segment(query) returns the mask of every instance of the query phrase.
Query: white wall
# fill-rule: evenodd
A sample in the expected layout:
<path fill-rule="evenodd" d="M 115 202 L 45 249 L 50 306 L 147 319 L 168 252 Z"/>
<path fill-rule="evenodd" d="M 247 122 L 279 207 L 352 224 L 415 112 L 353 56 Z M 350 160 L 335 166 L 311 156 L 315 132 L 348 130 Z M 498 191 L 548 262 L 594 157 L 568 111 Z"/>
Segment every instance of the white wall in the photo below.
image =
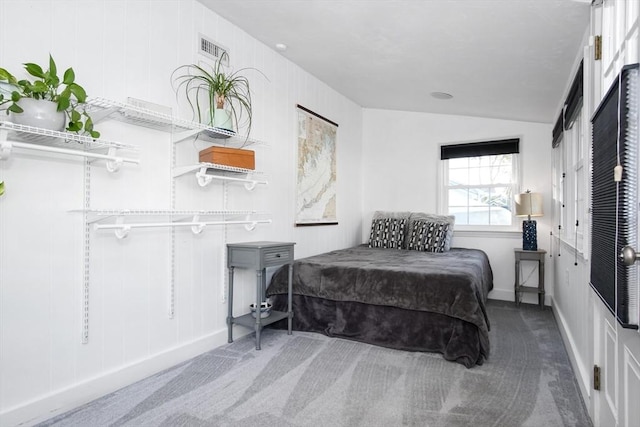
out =
<path fill-rule="evenodd" d="M 522 175 L 522 190 L 528 189 L 543 193 L 545 206 L 550 207 L 551 195 L 551 125 L 547 124 L 459 116 L 364 109 L 364 193 L 363 197 L 364 217 L 362 232 L 362 240 L 367 241 L 371 215 L 377 210 L 437 212 L 438 188 L 438 165 L 440 157 L 440 145 L 445 144 L 498 139 L 516 137 L 520 138 L 520 167 Z M 488 254 L 494 274 L 494 290 L 489 296 L 495 299 L 514 300 L 513 288 L 515 277 L 513 248 L 522 247 L 522 232 L 491 233 L 454 231 L 453 246 L 483 249 Z M 550 214 L 538 219 L 538 247 L 549 251 Z M 546 265 L 546 288 L 549 298 L 553 293 L 552 276 L 550 272 L 553 258 L 548 257 Z M 524 302 L 536 302 L 534 295 L 525 295 Z M 523 272 L 526 277 L 534 265 L 525 265 Z"/>
<path fill-rule="evenodd" d="M 269 185 L 247 193 L 242 186 L 228 184 L 226 197 L 220 181 L 201 189 L 192 175 L 175 179 L 175 209 L 230 209 L 266 211 L 274 222 L 250 232 L 241 227 L 209 228 L 195 236 L 187 229 L 175 230 L 175 317 L 168 318 L 171 259 L 171 232 L 167 229 L 133 230 L 128 238 L 118 241 L 111 232 L 91 232 L 90 241 L 89 342 L 81 344 L 84 248 L 82 215 L 68 210 L 83 208 L 83 161 L 77 158 L 14 150 L 8 160 L 0 160 L 0 180 L 5 180 L 6 192 L 0 199 L 0 426 L 39 421 L 226 342 L 224 293 L 226 272 L 223 263 L 225 242 L 260 240 L 295 241 L 296 258 L 360 243 L 362 223 L 362 109 L 194 0 L 50 0 L 1 0 L 0 5 L 0 66 L 21 77 L 21 62 L 46 63 L 50 51 L 62 69 L 73 65 L 78 81 L 92 95 L 124 102 L 128 96 L 171 107 L 177 115 L 189 119 L 185 105 L 176 103 L 169 76 L 177 66 L 201 60 L 196 54 L 198 32 L 230 48 L 233 68 L 256 67 L 265 73 L 269 80 L 249 75 L 254 93 L 254 124 L 252 136 L 269 144 L 268 148 L 257 148 L 257 168 L 265 171 Z M 172 207 L 171 133 L 108 120 L 97 124 L 103 138 L 139 145 L 140 166 L 125 165 L 118 174 L 109 174 L 99 161 L 90 168 L 92 209 L 168 209 Z M 302 105 L 338 123 L 338 226 L 294 228 L 296 157 L 296 104 Z M 253 297 L 254 273 L 238 272 L 236 310 L 245 310 Z M 202 142 L 185 141 L 176 145 L 177 158 L 196 157 Z M 235 336 L 250 331 L 239 328 Z"/>

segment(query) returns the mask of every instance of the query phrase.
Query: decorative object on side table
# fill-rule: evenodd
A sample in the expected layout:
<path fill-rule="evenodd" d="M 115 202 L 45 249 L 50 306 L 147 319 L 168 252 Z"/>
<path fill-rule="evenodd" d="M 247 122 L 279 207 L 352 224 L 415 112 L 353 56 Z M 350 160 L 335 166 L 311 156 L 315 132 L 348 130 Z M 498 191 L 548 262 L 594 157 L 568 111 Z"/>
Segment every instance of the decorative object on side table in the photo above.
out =
<path fill-rule="evenodd" d="M 60 79 L 54 59 L 49 54 L 49 68 L 45 71 L 40 65 L 33 63 L 25 63 L 24 67 L 28 74 L 34 77 L 33 81 L 25 79 L 19 80 L 4 68 L 0 68 L 0 83 L 4 83 L 5 88 L 0 94 L 0 108 L 5 109 L 14 123 L 58 131 L 65 130 L 71 132 L 87 134 L 94 138 L 99 138 L 101 134 L 94 129 L 92 119 L 84 107 L 87 95 L 83 87 L 75 82 L 75 73 L 72 68 L 68 68 Z"/>
<path fill-rule="evenodd" d="M 516 206 L 516 217 L 528 217 L 523 222 L 522 229 L 523 227 L 523 250 L 537 251 L 537 230 L 536 221 L 531 219 L 533 217 L 539 217 L 543 216 L 543 203 L 542 194 L 538 193 L 532 193 L 529 189 L 524 193 L 522 193 L 515 196 Z"/>
<path fill-rule="evenodd" d="M 260 310 L 260 314 L 261 318 L 265 318 L 270 316 L 271 312 L 272 305 L 266 301 L 261 303 Z M 255 305 L 253 302 L 250 306 L 251 313 L 254 318 L 257 316 L 256 311 Z"/>

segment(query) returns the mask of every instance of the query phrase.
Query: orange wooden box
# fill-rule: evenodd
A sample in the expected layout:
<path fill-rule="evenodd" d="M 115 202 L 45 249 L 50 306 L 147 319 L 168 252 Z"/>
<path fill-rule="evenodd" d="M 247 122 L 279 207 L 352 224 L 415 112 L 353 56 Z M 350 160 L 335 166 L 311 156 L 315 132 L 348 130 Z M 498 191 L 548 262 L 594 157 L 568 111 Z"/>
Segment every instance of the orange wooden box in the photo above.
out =
<path fill-rule="evenodd" d="M 220 147 L 215 146 L 206 149 L 199 152 L 199 161 L 201 162 L 212 163 L 235 167 L 254 170 L 255 168 L 255 151 L 250 150 Z"/>

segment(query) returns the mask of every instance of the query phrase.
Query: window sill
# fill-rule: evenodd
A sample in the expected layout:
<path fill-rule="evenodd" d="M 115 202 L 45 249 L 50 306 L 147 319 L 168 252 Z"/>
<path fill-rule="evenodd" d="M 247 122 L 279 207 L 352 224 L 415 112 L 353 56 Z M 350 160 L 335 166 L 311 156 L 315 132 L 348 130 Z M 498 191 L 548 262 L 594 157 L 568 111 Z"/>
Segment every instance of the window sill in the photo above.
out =
<path fill-rule="evenodd" d="M 462 229 L 458 229 L 454 227 L 454 236 L 466 237 L 483 238 L 515 238 L 522 239 L 522 231 L 512 230 L 480 230 Z"/>
<path fill-rule="evenodd" d="M 588 258 L 587 253 L 584 252 L 586 251 L 576 249 L 573 243 L 561 238 L 560 241 L 563 250 L 570 254 L 570 256 L 575 257 L 577 252 L 577 254 L 578 258 L 582 260 L 583 262 L 587 262 Z"/>

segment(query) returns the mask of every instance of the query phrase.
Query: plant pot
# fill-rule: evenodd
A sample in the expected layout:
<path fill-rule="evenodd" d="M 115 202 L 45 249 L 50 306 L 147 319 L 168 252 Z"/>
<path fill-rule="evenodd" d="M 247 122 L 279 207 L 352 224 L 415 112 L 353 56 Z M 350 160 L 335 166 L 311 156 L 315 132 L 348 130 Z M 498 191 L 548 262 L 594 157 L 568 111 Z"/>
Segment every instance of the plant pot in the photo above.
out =
<path fill-rule="evenodd" d="M 215 110 L 212 126 L 218 128 L 233 132 L 233 126 L 230 114 L 225 109 L 217 108 Z"/>
<path fill-rule="evenodd" d="M 230 114 L 224 109 L 216 108 L 213 116 L 210 122 L 206 124 L 214 128 L 219 129 L 228 132 L 234 133 L 232 120 Z M 206 135 L 212 138 L 219 139 L 225 139 L 230 137 L 230 135 L 214 132 L 216 131 L 205 131 Z M 211 117 L 210 113 L 209 115 L 210 110 L 208 110 L 207 117 Z"/>
<path fill-rule="evenodd" d="M 17 124 L 55 131 L 64 131 L 66 124 L 66 115 L 64 111 L 57 111 L 57 103 L 46 100 L 39 100 L 31 98 L 22 98 L 17 103 L 24 111 L 21 113 L 11 113 L 11 122 Z"/>

